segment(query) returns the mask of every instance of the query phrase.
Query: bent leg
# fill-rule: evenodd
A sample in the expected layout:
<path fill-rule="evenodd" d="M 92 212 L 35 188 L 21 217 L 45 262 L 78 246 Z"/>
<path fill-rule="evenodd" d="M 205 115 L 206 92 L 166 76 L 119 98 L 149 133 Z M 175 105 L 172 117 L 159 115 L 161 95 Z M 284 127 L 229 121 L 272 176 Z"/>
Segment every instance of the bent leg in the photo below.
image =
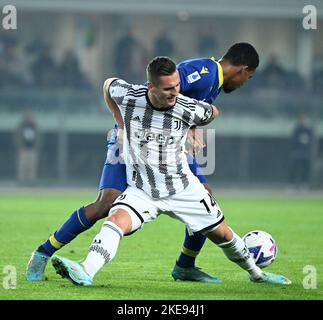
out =
<path fill-rule="evenodd" d="M 69 218 L 62 224 L 60 228 L 53 233 L 49 238 L 34 251 L 27 265 L 26 278 L 32 281 L 45 279 L 44 275 L 44 271 L 49 258 L 58 250 L 70 242 L 79 235 L 91 227 L 98 220 L 107 216 L 113 202 L 126 188 L 126 170 L 125 165 L 119 163 L 115 165 L 106 164 L 103 169 L 100 184 L 100 191 L 96 200 L 96 201 L 84 207 L 83 206 L 73 212 Z"/>
<path fill-rule="evenodd" d="M 223 222 L 217 227 L 217 228 L 206 234 L 209 239 L 221 248 L 228 259 L 238 264 L 240 267 L 248 272 L 252 278 L 260 278 L 262 272 L 260 268 L 256 265 L 254 260 L 251 256 L 243 240 L 236 234 Z"/>
<path fill-rule="evenodd" d="M 83 206 L 73 212 L 72 214 L 54 234 L 36 250 L 50 257 L 55 252 L 70 242 L 81 233 L 88 229 L 97 221 L 102 218 L 107 216 L 113 202 L 127 187 L 126 178 L 126 169 L 125 165 L 120 163 L 112 164 L 106 163 L 103 168 L 99 188 L 100 190 L 96 201 L 84 207 Z"/>
<path fill-rule="evenodd" d="M 138 216 L 120 208 L 116 208 L 109 216 L 103 224 L 99 233 L 95 236 L 89 249 L 88 254 L 84 261 L 80 263 L 61 257 L 54 257 L 52 261 L 53 266 L 58 274 L 65 278 L 69 279 L 74 284 L 87 285 L 91 285 L 95 275 L 101 268 L 115 257 L 120 241 L 124 234 L 128 234 L 140 227 L 142 223 Z"/>
<path fill-rule="evenodd" d="M 92 280 L 96 273 L 107 263 L 113 259 L 117 251 L 120 241 L 124 234 L 130 234 L 141 227 L 143 224 L 156 218 L 158 213 L 153 201 L 142 191 L 129 187 L 114 203 L 107 219 L 103 224 L 99 233 L 95 236 L 89 249 L 88 255 L 82 263 L 78 263 L 65 258 L 57 257 L 53 257 L 53 265 L 56 270 L 62 277 L 67 278 L 75 284 L 84 284 L 88 285 L 92 284 Z"/>
<path fill-rule="evenodd" d="M 291 283 L 289 279 L 283 276 L 270 273 L 262 271 L 256 264 L 244 242 L 237 234 L 223 222 L 215 229 L 210 231 L 206 235 L 209 239 L 221 248 L 228 259 L 235 263 L 240 267 L 248 272 L 250 280 L 254 282 L 264 282 L 268 283 L 277 284 L 287 285 Z"/>
<path fill-rule="evenodd" d="M 74 211 L 70 217 L 65 221 L 59 229 L 55 231 L 53 235 L 36 250 L 39 252 L 41 252 L 49 256 L 51 256 L 58 250 L 70 242 L 79 235 L 94 225 L 95 222 L 102 218 L 107 216 L 113 202 L 121 193 L 121 191 L 113 189 L 105 189 L 100 191 L 96 201 L 84 207 L 82 207 Z"/>
<path fill-rule="evenodd" d="M 89 249 L 86 259 L 81 263 L 87 273 L 92 279 L 98 271 L 107 263 L 113 259 L 116 254 L 120 241 L 124 234 L 128 233 L 132 228 L 132 221 L 130 216 L 126 210 L 118 209 L 112 213 L 110 217 L 104 222 L 100 231 L 95 237 Z"/>
<path fill-rule="evenodd" d="M 112 219 L 108 219 L 104 222 L 100 231 L 94 238 L 88 252 L 86 259 L 81 263 L 61 257 L 55 256 L 52 260 L 52 264 L 58 274 L 69 280 L 74 284 L 79 285 L 92 285 L 93 278 L 98 271 L 107 263 L 113 259 L 116 254 L 120 240 L 122 239 L 124 232 L 130 227 L 131 229 L 131 216 L 124 210 L 119 209 L 114 212 L 114 216 Z"/>

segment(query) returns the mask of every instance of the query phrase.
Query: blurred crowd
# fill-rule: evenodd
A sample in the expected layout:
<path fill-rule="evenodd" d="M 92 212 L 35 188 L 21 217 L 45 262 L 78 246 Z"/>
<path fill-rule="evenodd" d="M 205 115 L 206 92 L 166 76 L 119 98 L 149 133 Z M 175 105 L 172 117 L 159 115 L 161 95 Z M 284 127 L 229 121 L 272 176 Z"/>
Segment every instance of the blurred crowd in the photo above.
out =
<path fill-rule="evenodd" d="M 258 88 L 276 89 L 293 92 L 308 91 L 313 92 L 318 94 L 323 92 L 319 88 L 323 85 L 323 66 L 314 68 L 312 77 L 310 82 L 305 80 L 296 70 L 290 70 L 285 67 L 277 55 L 271 55 L 263 68 L 257 74 L 257 79 L 253 85 Z"/>
<path fill-rule="evenodd" d="M 93 84 L 89 80 L 86 74 L 83 72 L 76 54 L 70 50 L 65 51 L 62 58 L 59 62 L 54 57 L 50 45 L 39 39 L 33 41 L 25 46 L 21 46 L 18 42 L 16 38 L 8 35 L 2 35 L 0 39 L 0 89 L 5 88 L 13 88 L 24 87 L 41 89 L 46 88 L 60 88 L 85 89 L 89 89 L 93 88 Z"/>
<path fill-rule="evenodd" d="M 23 46 L 14 37 L 7 35 L 0 36 L 0 90 L 4 88 L 13 88 L 21 86 L 32 88 L 66 88 L 84 90 L 93 90 L 100 83 L 101 79 L 95 84 L 90 81 L 90 77 L 84 72 L 76 51 L 68 50 L 63 53 L 60 59 L 55 59 L 51 46 L 40 39 L 36 39 Z M 156 55 L 163 55 L 172 57 L 177 61 L 194 57 L 188 56 L 184 57 L 167 29 L 162 29 L 156 36 L 149 51 L 132 30 L 128 28 L 116 39 L 113 48 L 113 64 L 116 75 L 129 81 L 141 83 L 145 80 L 144 70 L 148 61 Z M 286 68 L 278 55 L 271 55 L 266 61 L 262 61 L 257 75 L 244 90 L 262 89 L 267 90 L 281 90 L 293 92 L 297 92 L 305 90 L 319 94 L 323 93 L 320 89 L 323 84 L 323 58 L 321 64 L 316 63 L 310 83 L 303 78 L 296 70 L 290 70 Z M 227 49 L 219 47 L 215 34 L 204 29 L 199 32 L 195 42 L 195 49 L 196 57 L 215 56 L 216 60 L 220 58 L 217 54 Z"/>

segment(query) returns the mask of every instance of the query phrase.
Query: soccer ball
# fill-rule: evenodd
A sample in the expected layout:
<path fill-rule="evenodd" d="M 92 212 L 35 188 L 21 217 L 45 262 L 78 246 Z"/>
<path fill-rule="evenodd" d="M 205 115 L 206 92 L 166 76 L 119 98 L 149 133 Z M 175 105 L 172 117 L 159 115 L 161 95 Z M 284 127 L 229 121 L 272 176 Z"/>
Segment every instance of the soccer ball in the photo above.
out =
<path fill-rule="evenodd" d="M 251 255 L 254 259 L 257 266 L 263 268 L 273 263 L 276 258 L 277 254 L 277 246 L 276 242 L 272 236 L 268 233 L 260 230 L 256 230 L 247 233 L 243 238 L 244 241 Z"/>

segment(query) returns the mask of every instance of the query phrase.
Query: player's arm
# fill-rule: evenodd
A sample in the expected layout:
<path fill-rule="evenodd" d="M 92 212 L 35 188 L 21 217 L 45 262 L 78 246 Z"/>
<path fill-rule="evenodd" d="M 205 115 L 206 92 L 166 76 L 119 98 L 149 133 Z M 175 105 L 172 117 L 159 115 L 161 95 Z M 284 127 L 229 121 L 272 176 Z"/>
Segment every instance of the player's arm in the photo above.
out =
<path fill-rule="evenodd" d="M 110 86 L 113 81 L 117 79 L 118 78 L 108 78 L 104 83 L 103 87 L 103 91 L 104 99 L 116 122 L 119 128 L 122 129 L 124 128 L 124 124 L 120 110 L 118 106 L 114 100 L 112 98 L 109 91 Z"/>
<path fill-rule="evenodd" d="M 187 151 L 193 155 L 194 155 L 200 152 L 206 145 L 203 140 L 203 138 L 200 134 L 196 127 L 192 128 L 191 127 L 188 131 L 186 142 L 186 147 Z"/>
<path fill-rule="evenodd" d="M 200 126 L 204 126 L 208 124 L 213 121 L 213 120 L 219 116 L 219 111 L 217 107 L 213 105 L 208 105 L 210 106 L 209 110 L 207 107 L 205 110 L 204 116 L 201 120 L 197 125 Z"/>
<path fill-rule="evenodd" d="M 194 99 L 191 99 L 195 106 L 192 116 L 192 120 L 191 127 L 202 126 L 208 125 L 212 121 L 219 116 L 219 111 L 217 107 L 208 103 Z"/>
<path fill-rule="evenodd" d="M 196 129 L 198 127 L 194 126 L 188 130 L 187 141 L 187 148 L 188 152 L 192 154 L 196 154 L 206 146 L 206 145 L 203 140 L 203 138 Z M 218 109 L 214 106 L 212 106 L 212 113 L 211 118 L 207 120 L 209 122 L 204 122 L 201 126 L 206 125 L 212 121 L 217 117 L 218 117 L 219 113 Z"/>

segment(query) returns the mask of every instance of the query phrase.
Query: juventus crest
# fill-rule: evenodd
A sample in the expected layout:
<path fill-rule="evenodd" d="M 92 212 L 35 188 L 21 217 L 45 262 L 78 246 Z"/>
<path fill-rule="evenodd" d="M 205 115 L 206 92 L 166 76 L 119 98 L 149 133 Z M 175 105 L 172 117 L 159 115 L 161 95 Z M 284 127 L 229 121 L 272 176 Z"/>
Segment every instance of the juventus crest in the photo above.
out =
<path fill-rule="evenodd" d="M 182 125 L 182 121 L 177 119 L 175 119 L 174 122 L 175 126 L 174 124 L 174 129 L 176 130 L 180 130 Z"/>

